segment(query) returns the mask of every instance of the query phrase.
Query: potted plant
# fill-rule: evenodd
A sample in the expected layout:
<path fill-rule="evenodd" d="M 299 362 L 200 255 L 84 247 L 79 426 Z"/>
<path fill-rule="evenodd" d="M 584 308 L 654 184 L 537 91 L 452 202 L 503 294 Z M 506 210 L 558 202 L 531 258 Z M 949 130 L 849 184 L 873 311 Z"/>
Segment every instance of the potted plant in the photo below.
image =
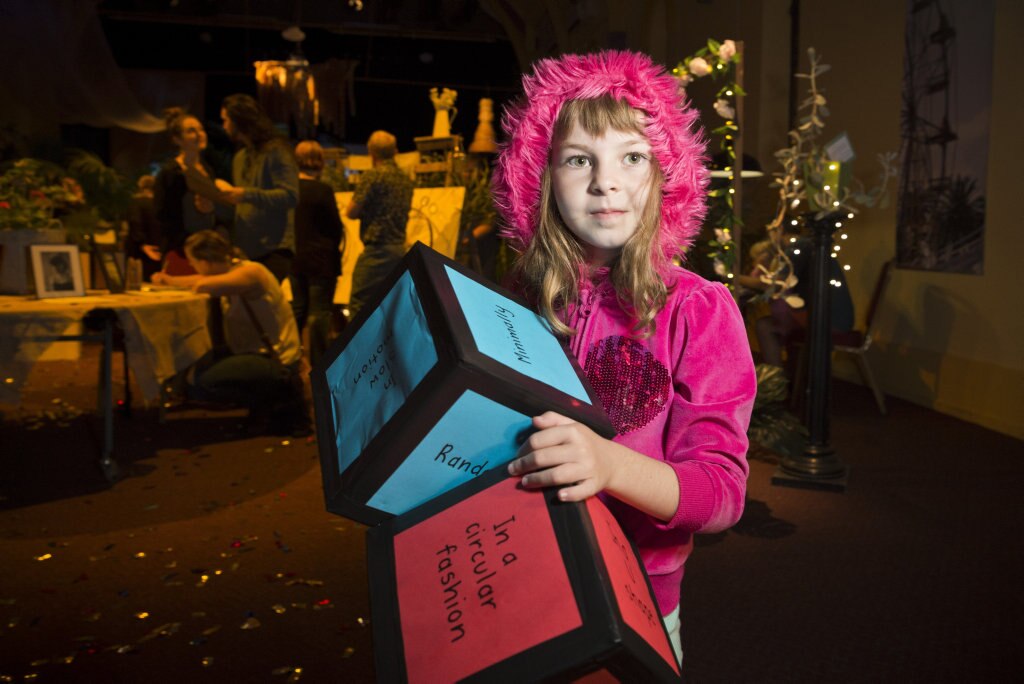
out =
<path fill-rule="evenodd" d="M 68 177 L 58 165 L 42 160 L 27 158 L 16 161 L 0 174 L 0 294 L 23 294 L 29 291 L 26 254 L 29 244 L 59 244 L 66 241 L 66 233 L 55 214 L 83 204 L 84 200 L 77 183 Z"/>

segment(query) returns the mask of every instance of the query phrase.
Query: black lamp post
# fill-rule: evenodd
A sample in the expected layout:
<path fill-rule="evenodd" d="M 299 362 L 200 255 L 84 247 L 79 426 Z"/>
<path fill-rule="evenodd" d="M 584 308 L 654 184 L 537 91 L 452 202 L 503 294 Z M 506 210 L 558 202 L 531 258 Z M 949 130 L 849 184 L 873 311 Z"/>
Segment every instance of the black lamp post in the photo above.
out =
<path fill-rule="evenodd" d="M 842 462 L 829 442 L 829 425 L 831 398 L 831 353 L 832 347 L 829 281 L 832 237 L 836 224 L 845 216 L 837 211 L 818 218 L 810 218 L 807 222 L 813 233 L 811 272 L 812 283 L 808 346 L 808 370 L 807 399 L 809 442 L 803 454 L 783 458 L 771 481 L 776 485 L 844 492 L 846 488 L 847 466 Z"/>

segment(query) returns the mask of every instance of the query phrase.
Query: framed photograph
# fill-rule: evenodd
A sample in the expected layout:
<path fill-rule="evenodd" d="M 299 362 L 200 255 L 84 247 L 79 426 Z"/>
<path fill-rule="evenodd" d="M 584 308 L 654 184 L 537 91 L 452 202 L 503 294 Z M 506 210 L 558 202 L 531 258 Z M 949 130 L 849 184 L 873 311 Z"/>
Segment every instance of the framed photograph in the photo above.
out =
<path fill-rule="evenodd" d="M 85 291 L 78 245 L 30 244 L 30 256 L 36 292 L 39 298 L 83 296 Z"/>
<path fill-rule="evenodd" d="M 125 281 L 121 269 L 114 252 L 100 249 L 96 249 L 95 254 L 98 268 L 103 277 L 107 289 L 112 293 L 120 293 L 125 291 Z"/>

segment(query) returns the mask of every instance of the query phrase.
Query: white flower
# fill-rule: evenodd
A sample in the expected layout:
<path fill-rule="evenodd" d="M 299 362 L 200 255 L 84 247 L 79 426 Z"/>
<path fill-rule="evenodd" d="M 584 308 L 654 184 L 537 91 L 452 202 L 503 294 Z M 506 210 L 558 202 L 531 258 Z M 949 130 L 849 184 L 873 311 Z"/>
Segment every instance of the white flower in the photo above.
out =
<path fill-rule="evenodd" d="M 677 76 L 677 79 L 679 83 L 681 88 L 685 88 L 688 85 L 693 82 L 694 78 L 689 72 L 684 72 Z"/>
<path fill-rule="evenodd" d="M 717 114 L 723 118 L 728 119 L 733 119 L 735 116 L 735 109 L 730 105 L 728 100 L 724 99 L 717 99 L 714 105 L 714 108 Z"/>
<path fill-rule="evenodd" d="M 725 264 L 721 260 L 715 259 L 714 264 L 714 271 L 717 275 L 721 276 L 725 276 L 727 271 Z"/>
<path fill-rule="evenodd" d="M 697 57 L 689 61 L 687 68 L 689 73 L 696 77 L 701 77 L 710 73 L 711 69 L 707 62 L 702 57 Z"/>
<path fill-rule="evenodd" d="M 731 241 L 731 235 L 729 229 L 724 229 L 714 228 L 716 239 L 719 243 L 726 243 Z"/>
<path fill-rule="evenodd" d="M 724 41 L 719 47 L 718 56 L 724 61 L 729 61 L 736 55 L 736 46 L 733 40 L 729 39 Z"/>

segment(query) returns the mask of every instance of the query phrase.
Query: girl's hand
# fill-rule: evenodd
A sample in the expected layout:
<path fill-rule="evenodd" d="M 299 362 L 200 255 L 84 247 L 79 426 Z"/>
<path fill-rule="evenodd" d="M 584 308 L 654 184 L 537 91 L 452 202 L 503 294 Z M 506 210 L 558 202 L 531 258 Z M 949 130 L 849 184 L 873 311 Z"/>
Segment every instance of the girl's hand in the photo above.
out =
<path fill-rule="evenodd" d="M 664 461 L 646 456 L 625 446 L 599 436 L 586 426 L 553 412 L 533 418 L 533 424 L 538 430 L 527 439 L 508 468 L 509 474 L 522 476 L 522 486 L 529 489 L 565 485 L 557 492 L 561 501 L 581 501 L 602 491 L 661 521 L 670 521 L 676 513 L 680 498 L 678 478 L 672 467 Z"/>
<path fill-rule="evenodd" d="M 169 276 L 162 271 L 152 273 L 151 278 L 151 282 L 155 284 L 162 285 L 169 284 L 168 280 Z"/>
<path fill-rule="evenodd" d="M 561 501 L 581 501 L 607 488 L 611 482 L 615 465 L 612 456 L 613 443 L 596 434 L 589 427 L 553 412 L 548 412 L 533 418 L 533 425 L 539 430 L 531 435 L 518 451 L 517 458 L 508 465 L 510 475 L 522 475 L 521 486 L 531 489 L 553 486 L 564 485 L 557 493 Z"/>

